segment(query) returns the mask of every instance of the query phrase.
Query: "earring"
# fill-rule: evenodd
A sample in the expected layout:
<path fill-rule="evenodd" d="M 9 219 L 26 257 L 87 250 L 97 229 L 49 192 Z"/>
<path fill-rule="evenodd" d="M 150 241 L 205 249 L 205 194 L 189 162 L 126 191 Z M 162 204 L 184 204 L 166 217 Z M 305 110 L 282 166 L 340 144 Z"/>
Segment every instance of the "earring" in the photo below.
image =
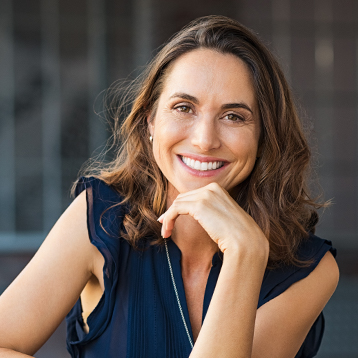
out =
<path fill-rule="evenodd" d="M 149 139 L 152 144 L 153 141 L 153 137 L 150 135 Z"/>

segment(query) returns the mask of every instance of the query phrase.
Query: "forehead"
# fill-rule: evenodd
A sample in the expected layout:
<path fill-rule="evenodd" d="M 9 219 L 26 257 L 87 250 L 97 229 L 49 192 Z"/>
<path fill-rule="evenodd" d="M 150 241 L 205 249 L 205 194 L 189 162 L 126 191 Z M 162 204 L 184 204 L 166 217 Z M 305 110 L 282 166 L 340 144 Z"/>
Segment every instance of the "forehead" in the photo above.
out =
<path fill-rule="evenodd" d="M 200 99 L 208 99 L 227 102 L 236 101 L 243 101 L 247 102 L 253 107 L 256 103 L 256 98 L 251 74 L 246 64 L 239 58 L 232 54 L 225 54 L 209 49 L 197 49 L 183 55 L 174 61 L 169 67 L 164 84 L 162 95 L 168 98 L 176 92 L 187 93 Z"/>

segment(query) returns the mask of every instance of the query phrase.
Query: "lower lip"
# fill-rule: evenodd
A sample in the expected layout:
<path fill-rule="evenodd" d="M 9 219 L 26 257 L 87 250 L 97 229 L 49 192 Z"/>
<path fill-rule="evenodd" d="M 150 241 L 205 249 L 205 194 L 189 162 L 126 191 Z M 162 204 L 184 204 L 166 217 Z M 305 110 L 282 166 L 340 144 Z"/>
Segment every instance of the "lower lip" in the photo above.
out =
<path fill-rule="evenodd" d="M 177 155 L 177 157 L 182 166 L 188 171 L 191 175 L 199 177 L 212 177 L 221 173 L 224 169 L 228 163 L 224 163 L 224 165 L 218 169 L 212 170 L 200 171 L 192 168 L 188 166 L 182 161 L 181 156 Z"/>

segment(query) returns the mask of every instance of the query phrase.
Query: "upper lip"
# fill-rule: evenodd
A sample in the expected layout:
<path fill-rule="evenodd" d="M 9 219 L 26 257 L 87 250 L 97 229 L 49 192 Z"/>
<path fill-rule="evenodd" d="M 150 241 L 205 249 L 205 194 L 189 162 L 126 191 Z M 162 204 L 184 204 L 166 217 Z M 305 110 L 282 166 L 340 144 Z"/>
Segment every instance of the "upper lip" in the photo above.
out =
<path fill-rule="evenodd" d="M 222 158 L 207 156 L 198 155 L 196 154 L 183 153 L 179 154 L 179 155 L 202 162 L 228 162 L 228 161 Z"/>

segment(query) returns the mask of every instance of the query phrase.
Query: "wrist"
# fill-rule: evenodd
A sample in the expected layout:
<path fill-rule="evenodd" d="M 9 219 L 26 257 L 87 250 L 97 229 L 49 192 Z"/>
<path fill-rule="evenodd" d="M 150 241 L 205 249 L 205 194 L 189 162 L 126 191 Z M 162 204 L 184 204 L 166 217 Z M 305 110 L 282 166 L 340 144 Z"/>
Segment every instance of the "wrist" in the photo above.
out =
<path fill-rule="evenodd" d="M 235 266 L 237 265 L 241 266 L 246 264 L 253 268 L 255 266 L 261 267 L 266 269 L 267 264 L 269 256 L 269 248 L 268 244 L 264 245 L 258 249 L 246 248 L 228 248 L 223 252 L 224 258 L 224 262 L 231 266 Z"/>

